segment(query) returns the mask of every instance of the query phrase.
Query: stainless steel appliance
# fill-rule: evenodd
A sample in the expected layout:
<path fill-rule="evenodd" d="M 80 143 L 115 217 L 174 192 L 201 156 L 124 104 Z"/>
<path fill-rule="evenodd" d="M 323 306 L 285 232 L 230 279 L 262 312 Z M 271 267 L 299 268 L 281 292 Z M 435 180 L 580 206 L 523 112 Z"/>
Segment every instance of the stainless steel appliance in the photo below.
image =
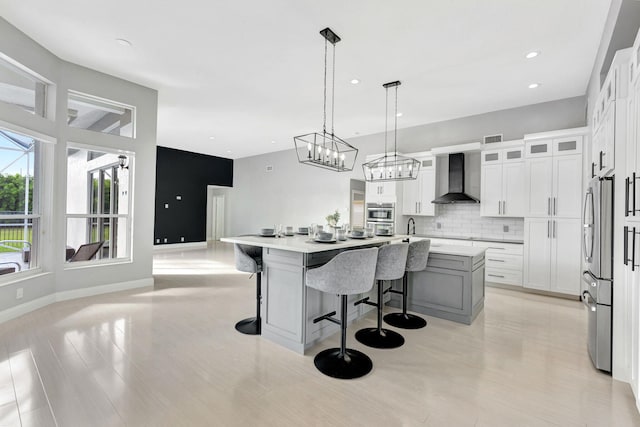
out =
<path fill-rule="evenodd" d="M 367 213 L 366 222 L 369 223 L 380 222 L 384 222 L 393 224 L 395 221 L 395 205 L 392 203 L 383 203 L 379 204 L 375 203 L 367 203 Z"/>
<path fill-rule="evenodd" d="M 613 265 L 613 177 L 602 178 L 596 177 L 589 182 L 585 197 L 583 215 L 583 249 L 587 270 L 583 272 L 582 280 L 583 286 L 582 300 L 588 309 L 588 348 L 589 354 L 596 368 L 611 373 Z"/>

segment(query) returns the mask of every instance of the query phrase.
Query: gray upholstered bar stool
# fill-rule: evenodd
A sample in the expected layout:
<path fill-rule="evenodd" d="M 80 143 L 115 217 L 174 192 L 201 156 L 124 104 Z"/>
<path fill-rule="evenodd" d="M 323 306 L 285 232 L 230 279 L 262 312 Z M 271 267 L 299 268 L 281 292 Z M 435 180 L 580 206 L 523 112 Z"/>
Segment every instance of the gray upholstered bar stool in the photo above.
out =
<path fill-rule="evenodd" d="M 362 377 L 371 371 L 373 365 L 371 359 L 363 353 L 354 349 L 346 349 L 347 301 L 348 295 L 364 293 L 369 291 L 373 285 L 378 249 L 372 248 L 343 251 L 321 267 L 308 270 L 306 274 L 306 286 L 328 293 L 340 295 L 340 320 L 333 318 L 335 311 L 314 319 L 314 324 L 325 319 L 341 325 L 341 337 L 340 348 L 332 348 L 324 350 L 315 356 L 314 361 L 316 368 L 326 375 L 341 379 L 350 379 Z"/>
<path fill-rule="evenodd" d="M 425 269 L 427 264 L 430 246 L 430 239 L 410 243 L 407 258 L 405 273 L 403 277 L 403 282 L 402 291 L 391 290 L 390 292 L 402 295 L 402 313 L 390 313 L 384 316 L 384 321 L 389 324 L 396 327 L 406 329 L 417 329 L 425 327 L 428 323 L 421 317 L 407 313 L 407 306 L 408 272 L 421 271 Z"/>
<path fill-rule="evenodd" d="M 256 317 L 248 318 L 240 321 L 234 326 L 238 331 L 245 334 L 254 335 L 261 335 L 261 319 L 260 315 L 261 295 L 261 286 L 262 260 L 262 247 L 234 244 L 234 250 L 236 269 L 240 271 L 249 273 L 256 274 Z"/>
<path fill-rule="evenodd" d="M 404 338 L 399 333 L 386 329 L 382 329 L 382 316 L 384 304 L 384 280 L 396 280 L 402 278 L 404 274 L 407 260 L 408 248 L 408 243 L 403 243 L 399 244 L 391 244 L 383 246 L 379 249 L 375 277 L 377 281 L 378 291 L 378 303 L 370 303 L 368 297 L 356 302 L 356 305 L 363 303 L 377 307 L 377 327 L 373 328 L 365 328 L 358 331 L 355 336 L 358 341 L 368 346 L 376 348 L 396 348 L 404 345 Z"/>

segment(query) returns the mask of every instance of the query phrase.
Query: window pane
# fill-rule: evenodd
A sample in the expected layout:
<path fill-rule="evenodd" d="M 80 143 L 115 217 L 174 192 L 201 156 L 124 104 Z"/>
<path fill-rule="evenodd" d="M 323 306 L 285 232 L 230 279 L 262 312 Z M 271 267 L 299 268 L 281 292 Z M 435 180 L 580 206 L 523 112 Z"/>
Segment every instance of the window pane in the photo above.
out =
<path fill-rule="evenodd" d="M 92 217 L 88 218 L 67 218 L 67 225 L 66 260 L 72 262 L 116 258 L 120 259 L 129 257 L 129 238 L 127 234 L 127 218 L 99 218 Z M 75 258 L 71 261 L 72 254 L 76 254 Z"/>
<path fill-rule="evenodd" d="M 127 137 L 134 138 L 134 119 L 133 108 L 111 101 L 97 98 L 73 92 L 69 92 L 68 99 L 68 125 L 72 127 Z"/>
<path fill-rule="evenodd" d="M 89 151 L 85 149 L 69 148 L 67 159 L 67 213 L 72 214 L 127 214 L 129 205 L 128 198 L 128 190 L 131 167 L 123 168 L 119 167 L 119 155 L 111 153 Z M 131 156 L 127 156 L 128 163 L 131 163 Z"/>
<path fill-rule="evenodd" d="M 34 139 L 25 136 L 0 129 L 0 214 L 32 214 L 34 206 L 33 194 L 34 178 L 35 148 L 36 144 Z"/>
<path fill-rule="evenodd" d="M 37 231 L 39 222 L 39 218 L 31 218 L 27 219 L 4 219 L 0 220 L 0 276 L 6 274 L 27 270 L 37 266 Z"/>
<path fill-rule="evenodd" d="M 17 106 L 28 112 L 36 114 L 40 116 L 44 116 L 44 100 L 46 92 L 46 84 L 15 65 L 2 58 L 0 53 L 0 101 Z"/>

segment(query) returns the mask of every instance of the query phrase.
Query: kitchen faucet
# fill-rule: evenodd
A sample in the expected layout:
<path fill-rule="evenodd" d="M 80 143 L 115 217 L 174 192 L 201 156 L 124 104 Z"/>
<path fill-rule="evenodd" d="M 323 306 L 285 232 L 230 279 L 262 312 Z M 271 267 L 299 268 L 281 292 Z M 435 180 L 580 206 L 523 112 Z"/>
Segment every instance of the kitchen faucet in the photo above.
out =
<path fill-rule="evenodd" d="M 407 235 L 412 234 L 415 235 L 415 221 L 412 217 L 410 218 L 409 218 L 407 226 Z M 413 223 L 412 232 L 413 233 L 410 233 L 410 224 Z"/>

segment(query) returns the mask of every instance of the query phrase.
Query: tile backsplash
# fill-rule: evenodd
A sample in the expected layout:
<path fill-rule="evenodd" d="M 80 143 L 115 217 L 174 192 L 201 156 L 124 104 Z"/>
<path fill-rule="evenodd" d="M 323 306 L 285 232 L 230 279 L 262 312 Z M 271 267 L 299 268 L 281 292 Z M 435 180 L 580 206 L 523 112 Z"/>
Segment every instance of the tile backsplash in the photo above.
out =
<path fill-rule="evenodd" d="M 435 206 L 435 217 L 429 217 L 415 216 L 417 234 L 423 234 L 447 237 L 466 237 L 514 240 L 522 240 L 524 231 L 524 218 L 497 218 L 480 216 L 480 204 L 444 204 Z M 403 216 L 402 231 L 406 231 L 406 226 L 409 216 Z"/>

